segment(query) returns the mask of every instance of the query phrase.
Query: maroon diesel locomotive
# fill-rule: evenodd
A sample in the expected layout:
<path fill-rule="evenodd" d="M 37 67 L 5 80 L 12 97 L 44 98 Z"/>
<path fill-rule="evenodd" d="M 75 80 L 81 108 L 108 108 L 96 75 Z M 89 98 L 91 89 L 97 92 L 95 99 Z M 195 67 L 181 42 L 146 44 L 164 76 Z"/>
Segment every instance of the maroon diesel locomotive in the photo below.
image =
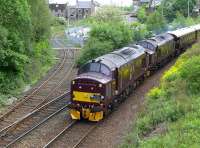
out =
<path fill-rule="evenodd" d="M 114 52 L 107 54 L 88 62 L 84 66 L 79 69 L 77 77 L 71 82 L 71 101 L 69 105 L 70 110 L 70 114 L 73 119 L 80 120 L 81 118 L 86 119 L 90 121 L 99 121 L 114 108 L 121 102 L 129 96 L 137 85 L 142 81 L 149 75 L 151 71 L 154 71 L 163 65 L 168 61 L 175 56 L 179 54 L 188 46 L 195 42 L 200 36 L 200 25 L 194 26 L 163 34 L 157 36 L 140 42 L 137 44 L 130 45 Z"/>

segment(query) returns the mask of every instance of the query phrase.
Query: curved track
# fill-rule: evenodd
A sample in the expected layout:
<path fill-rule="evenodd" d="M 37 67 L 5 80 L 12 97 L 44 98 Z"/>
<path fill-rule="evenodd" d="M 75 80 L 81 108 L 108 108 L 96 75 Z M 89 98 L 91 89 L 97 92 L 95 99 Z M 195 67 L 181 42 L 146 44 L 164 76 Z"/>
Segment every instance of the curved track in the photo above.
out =
<path fill-rule="evenodd" d="M 55 101 L 60 99 L 64 99 L 63 96 L 65 95 L 69 95 L 69 92 L 62 95 L 66 90 L 66 86 L 69 87 L 72 73 L 76 73 L 76 70 L 72 68 L 74 67 L 74 57 L 76 53 L 80 49 L 60 49 L 64 52 L 62 59 L 60 63 L 49 77 L 44 81 L 37 87 L 28 95 L 15 105 L 13 107 L 0 117 L 0 147 L 3 146 L 9 145 L 20 139 L 32 130 L 32 128 L 38 126 L 47 119 L 51 116 L 58 113 L 66 108 L 66 103 L 67 105 L 66 99 L 59 103 Z M 35 116 L 36 113 L 39 113 L 40 110 L 45 113 L 41 113 L 39 117 Z M 51 103 L 52 107 L 48 107 Z M 57 96 L 61 96 L 56 99 Z M 56 104 L 52 104 L 52 100 L 54 103 Z"/>
<path fill-rule="evenodd" d="M 36 128 L 41 125 L 48 120 L 57 114 L 61 112 L 67 108 L 68 102 L 66 98 L 69 97 L 69 92 L 66 92 L 66 93 L 51 101 L 37 109 L 18 120 L 12 124 L 5 128 L 0 131 L 0 147 L 8 147 L 10 146 L 19 140 L 32 131 Z"/>

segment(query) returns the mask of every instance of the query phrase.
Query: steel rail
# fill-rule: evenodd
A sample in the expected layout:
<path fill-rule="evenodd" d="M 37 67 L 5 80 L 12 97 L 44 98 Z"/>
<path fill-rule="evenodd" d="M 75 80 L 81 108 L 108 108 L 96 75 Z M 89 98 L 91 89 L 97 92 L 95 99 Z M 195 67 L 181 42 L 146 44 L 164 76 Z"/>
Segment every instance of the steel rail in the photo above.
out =
<path fill-rule="evenodd" d="M 72 148 L 77 148 L 88 135 L 98 126 L 96 125 L 95 125 L 90 129 L 89 130 L 89 131 L 84 134 L 81 138 Z"/>
<path fill-rule="evenodd" d="M 58 134 L 43 147 L 43 148 L 47 148 L 60 138 L 64 133 L 77 123 L 77 121 L 74 121 L 72 122 Z"/>
<path fill-rule="evenodd" d="M 75 64 L 72 64 L 71 68 L 69 70 L 66 74 L 65 76 L 57 86 L 52 90 L 51 91 L 42 101 L 43 102 L 41 102 L 36 106 L 32 109 L 32 111 L 38 108 L 45 103 L 46 103 L 46 102 L 51 95 L 63 84 L 68 77 L 70 73 L 71 73 L 73 69 Z"/>
<path fill-rule="evenodd" d="M 59 140 L 60 137 L 61 139 L 61 136 L 65 134 L 68 130 L 74 126 L 78 121 L 77 122 L 76 120 L 72 122 L 58 134 L 43 147 L 44 148 L 48 148 L 55 142 Z M 90 128 L 80 139 L 72 148 L 77 148 L 88 135 L 98 126 L 98 124 L 96 125 L 92 125 L 94 126 Z"/>
<path fill-rule="evenodd" d="M 0 131 L 0 136 L 1 140 L 5 135 L 6 137 L 7 132 L 10 132 L 8 131 L 13 129 L 12 128 L 16 129 L 15 127 L 21 123 L 27 119 L 31 118 L 32 117 L 33 119 L 34 115 L 37 115 L 41 110 L 41 112 L 45 110 L 44 109 L 51 106 L 52 105 L 56 105 L 54 104 L 58 101 L 60 101 L 60 99 L 64 99 L 65 97 L 65 96 L 69 95 L 69 92 L 67 92 L 65 93 L 53 100 L 45 104 L 36 110 L 28 114 L 21 118 L 17 121 Z M 41 121 L 39 122 L 28 130 L 27 130 L 18 136 L 13 140 L 6 145 L 5 147 L 8 147 L 12 145 L 16 142 L 18 141 L 29 133 L 31 132 L 38 127 L 47 121 L 51 118 L 53 117 L 64 110 L 65 109 L 67 108 L 68 104 L 64 104 L 61 108 L 57 110 L 57 109 L 54 110 L 56 111 L 52 113 Z"/>
<path fill-rule="evenodd" d="M 52 90 L 51 91 L 43 100 L 42 98 L 42 102 L 38 102 L 40 103 L 35 105 L 37 106 L 32 107 L 32 109 L 30 109 L 30 112 L 32 112 L 43 105 L 44 104 L 48 102 L 48 101 L 52 101 L 48 99 L 50 98 L 49 97 L 63 84 L 68 77 L 71 71 L 73 70 L 74 64 L 72 64 L 70 68 L 67 72 L 65 76 L 61 81 L 58 85 L 57 83 L 57 86 Z M 6 127 L 3 128 L 2 131 L 6 129 L 11 126 L 13 126 L 13 123 L 16 123 L 14 120 L 11 124 Z M 27 117 L 29 114 L 28 112 Z"/>
<path fill-rule="evenodd" d="M 14 144 L 18 141 L 24 137 L 28 134 L 30 133 L 37 128 L 46 122 L 50 119 L 52 118 L 61 112 L 69 106 L 67 105 L 66 105 L 60 109 L 46 118 L 36 125 L 29 130 L 24 133 L 15 139 L 7 145 L 4 147 L 8 147 Z"/>

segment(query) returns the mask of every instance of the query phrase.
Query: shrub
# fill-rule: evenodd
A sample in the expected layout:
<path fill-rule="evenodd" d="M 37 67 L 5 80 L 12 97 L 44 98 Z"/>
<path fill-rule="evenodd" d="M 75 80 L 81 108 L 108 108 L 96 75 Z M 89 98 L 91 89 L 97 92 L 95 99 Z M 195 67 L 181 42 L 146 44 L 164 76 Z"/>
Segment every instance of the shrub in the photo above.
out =
<path fill-rule="evenodd" d="M 111 52 L 114 47 L 113 43 L 108 41 L 99 41 L 98 39 L 92 38 L 94 39 L 90 39 L 82 50 L 81 54 L 76 61 L 77 65 L 80 66 L 84 64 L 90 60 L 95 58 L 101 55 L 105 54 L 109 52 Z"/>
<path fill-rule="evenodd" d="M 196 56 L 198 57 L 193 57 L 193 58 L 188 60 L 180 69 L 180 74 L 181 78 L 185 80 L 187 84 L 187 87 L 190 93 L 192 94 L 196 94 L 200 93 L 200 56 Z"/>
<path fill-rule="evenodd" d="M 77 65 L 80 66 L 89 60 L 90 60 L 97 57 L 112 51 L 115 49 L 121 48 L 122 47 L 129 43 L 132 39 L 132 34 L 130 29 L 126 24 L 118 23 L 115 24 L 111 23 L 103 23 L 93 26 L 92 30 L 91 30 L 89 39 L 85 45 L 81 53 L 81 55 L 77 60 Z"/>
<path fill-rule="evenodd" d="M 165 31 L 167 26 L 166 25 L 166 21 L 164 17 L 158 12 L 157 11 L 149 15 L 149 17 L 148 17 L 146 22 L 147 26 L 147 29 L 156 33 L 157 34 L 162 32 Z"/>

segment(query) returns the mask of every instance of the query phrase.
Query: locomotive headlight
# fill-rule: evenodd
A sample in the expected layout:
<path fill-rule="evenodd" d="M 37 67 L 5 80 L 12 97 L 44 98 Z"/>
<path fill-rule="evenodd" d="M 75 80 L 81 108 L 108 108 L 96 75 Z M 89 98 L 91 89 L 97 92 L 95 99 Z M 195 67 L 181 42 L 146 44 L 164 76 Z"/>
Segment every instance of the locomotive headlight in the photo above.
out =
<path fill-rule="evenodd" d="M 72 81 L 73 86 L 75 83 L 75 81 Z"/>
<path fill-rule="evenodd" d="M 102 84 L 99 84 L 100 89 L 102 86 Z"/>

